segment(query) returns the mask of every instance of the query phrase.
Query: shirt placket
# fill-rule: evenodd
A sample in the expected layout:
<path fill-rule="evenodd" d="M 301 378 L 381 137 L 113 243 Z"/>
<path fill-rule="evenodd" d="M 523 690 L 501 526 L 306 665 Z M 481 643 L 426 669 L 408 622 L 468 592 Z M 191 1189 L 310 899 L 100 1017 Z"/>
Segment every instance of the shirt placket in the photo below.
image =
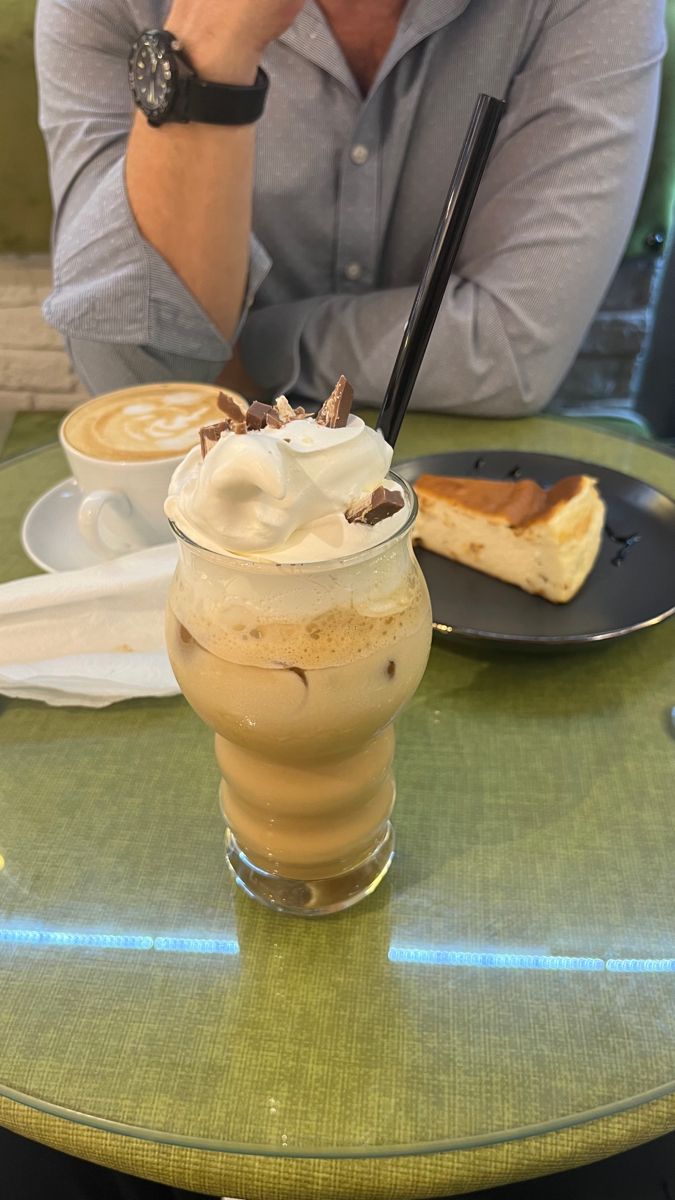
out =
<path fill-rule="evenodd" d="M 382 162 L 379 109 L 381 101 L 381 90 L 362 106 L 350 142 L 345 148 L 341 157 L 337 201 L 337 207 L 334 286 L 337 293 L 358 294 L 372 289 L 376 284 L 378 256 L 380 179 Z"/>

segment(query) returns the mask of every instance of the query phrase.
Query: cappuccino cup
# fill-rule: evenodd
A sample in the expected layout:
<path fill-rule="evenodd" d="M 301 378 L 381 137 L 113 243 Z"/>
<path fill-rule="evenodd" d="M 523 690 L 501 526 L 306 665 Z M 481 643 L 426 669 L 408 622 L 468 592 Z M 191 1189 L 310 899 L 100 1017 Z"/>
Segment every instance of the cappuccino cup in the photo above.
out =
<path fill-rule="evenodd" d="M 71 411 L 61 424 L 59 438 L 71 470 L 83 495 L 78 512 L 78 528 L 87 545 L 103 558 L 110 558 L 171 540 L 171 532 L 162 508 L 173 471 L 189 450 L 199 442 L 199 428 L 223 418 L 216 402 L 222 388 L 190 383 L 166 383 L 127 388 L 93 398 Z"/>

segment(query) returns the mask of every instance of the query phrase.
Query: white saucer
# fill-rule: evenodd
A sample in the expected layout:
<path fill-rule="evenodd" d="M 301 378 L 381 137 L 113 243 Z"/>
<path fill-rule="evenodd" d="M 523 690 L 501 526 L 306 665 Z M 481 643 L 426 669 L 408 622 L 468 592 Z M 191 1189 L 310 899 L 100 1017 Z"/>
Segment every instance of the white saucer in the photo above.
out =
<path fill-rule="evenodd" d="M 55 486 L 38 499 L 27 512 L 21 528 L 21 542 L 26 555 L 39 567 L 48 572 L 59 572 L 95 565 L 106 560 L 84 542 L 79 530 L 77 516 L 82 497 L 79 487 L 72 477 Z"/>

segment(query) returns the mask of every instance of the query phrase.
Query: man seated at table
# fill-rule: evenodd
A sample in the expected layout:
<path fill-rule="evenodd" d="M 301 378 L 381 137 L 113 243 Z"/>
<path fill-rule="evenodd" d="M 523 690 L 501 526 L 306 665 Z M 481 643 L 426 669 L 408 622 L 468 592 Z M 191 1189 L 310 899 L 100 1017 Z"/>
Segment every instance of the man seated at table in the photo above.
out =
<path fill-rule="evenodd" d="M 40 0 L 36 29 L 42 123 L 50 156 L 54 206 L 54 288 L 45 316 L 63 334 L 83 384 L 93 393 L 163 379 L 222 380 L 251 394 L 289 390 L 310 397 L 325 397 L 340 372 L 348 374 L 360 402 L 377 404 L 383 395 L 476 97 L 482 91 L 506 98 L 508 105 L 417 384 L 416 403 L 423 408 L 484 416 L 515 416 L 544 408 L 566 372 L 622 253 L 639 202 L 657 110 L 660 60 L 664 51 L 663 0 L 320 0 L 125 0 Z M 148 28 L 171 31 L 182 45 L 173 69 L 192 70 L 205 82 L 188 123 L 150 124 L 134 106 L 126 62 L 133 43 Z M 158 115 L 166 85 L 165 67 L 143 49 L 132 72 L 136 100 Z M 265 87 L 260 65 L 270 79 L 264 115 L 258 118 Z"/>

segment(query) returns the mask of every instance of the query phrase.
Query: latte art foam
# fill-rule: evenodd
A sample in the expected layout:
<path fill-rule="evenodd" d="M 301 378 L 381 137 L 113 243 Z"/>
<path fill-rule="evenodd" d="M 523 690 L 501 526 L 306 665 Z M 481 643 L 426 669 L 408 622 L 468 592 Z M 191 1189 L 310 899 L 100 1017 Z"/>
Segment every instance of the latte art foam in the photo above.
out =
<path fill-rule="evenodd" d="M 132 388 L 93 399 L 73 411 L 67 418 L 63 428 L 63 437 L 72 448 L 90 457 L 112 461 L 146 461 L 183 456 L 199 441 L 199 428 L 222 417 L 217 405 L 219 389 L 189 384 L 169 384 Z"/>

